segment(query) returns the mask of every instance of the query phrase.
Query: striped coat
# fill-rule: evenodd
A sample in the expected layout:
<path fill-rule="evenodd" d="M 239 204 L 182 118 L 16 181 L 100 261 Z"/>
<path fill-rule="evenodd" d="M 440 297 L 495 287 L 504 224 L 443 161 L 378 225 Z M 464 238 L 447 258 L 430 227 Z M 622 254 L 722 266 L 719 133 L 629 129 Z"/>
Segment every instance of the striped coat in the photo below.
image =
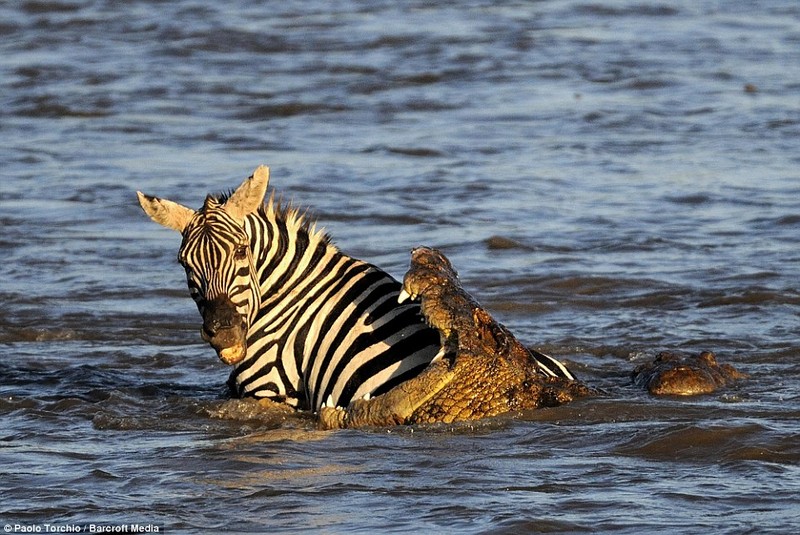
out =
<path fill-rule="evenodd" d="M 138 193 L 141 207 L 157 223 L 180 232 L 183 237 L 178 257 L 186 272 L 189 290 L 203 318 L 202 336 L 216 351 L 221 361 L 234 366 L 228 384 L 235 395 L 268 398 L 301 409 L 317 410 L 326 402 L 345 407 L 351 400 L 378 395 L 421 372 L 436 356 L 440 348 L 440 335 L 423 323 L 418 302 L 398 303 L 401 283 L 373 265 L 345 255 L 335 247 L 327 236 L 292 208 L 283 208 L 271 197 L 264 203 L 269 177 L 268 168 L 261 166 L 230 195 L 208 196 L 202 208 L 196 211 L 174 202 Z M 573 378 L 564 366 L 548 356 L 535 353 L 543 374 Z"/>

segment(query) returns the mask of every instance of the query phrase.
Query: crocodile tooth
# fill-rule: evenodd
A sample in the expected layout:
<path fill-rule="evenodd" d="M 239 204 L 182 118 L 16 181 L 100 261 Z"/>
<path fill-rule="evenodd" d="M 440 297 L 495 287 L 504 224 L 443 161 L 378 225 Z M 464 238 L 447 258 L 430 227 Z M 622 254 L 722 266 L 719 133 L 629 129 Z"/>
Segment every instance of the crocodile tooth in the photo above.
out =
<path fill-rule="evenodd" d="M 444 347 L 443 346 L 431 361 L 431 364 L 436 362 L 442 358 L 444 356 L 446 352 Z"/>
<path fill-rule="evenodd" d="M 369 392 L 365 394 L 362 399 L 366 401 L 369 401 L 371 399 L 371 395 Z"/>
<path fill-rule="evenodd" d="M 332 397 L 332 395 L 329 395 L 325 402 L 324 401 L 323 407 L 334 407 L 334 403 Z"/>
<path fill-rule="evenodd" d="M 403 288 L 399 294 L 398 299 L 398 303 L 402 303 L 411 298 L 412 298 L 411 294 L 410 294 Z"/>

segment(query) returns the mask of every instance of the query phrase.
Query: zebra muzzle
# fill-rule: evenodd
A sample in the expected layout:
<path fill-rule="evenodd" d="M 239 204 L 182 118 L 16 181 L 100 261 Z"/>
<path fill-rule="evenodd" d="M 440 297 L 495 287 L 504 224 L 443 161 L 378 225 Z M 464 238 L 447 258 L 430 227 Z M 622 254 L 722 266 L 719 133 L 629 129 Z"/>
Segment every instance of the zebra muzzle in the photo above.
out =
<path fill-rule="evenodd" d="M 219 358 L 225 363 L 231 365 L 239 362 L 246 356 L 246 327 L 244 319 L 237 311 L 232 302 L 226 298 L 207 302 L 203 308 L 203 324 L 201 332 L 202 338 L 214 348 Z"/>
<path fill-rule="evenodd" d="M 242 345 L 236 345 L 231 347 L 230 347 L 219 350 L 218 353 L 219 358 L 225 363 L 229 365 L 235 364 L 239 362 L 245 357 L 246 353 L 246 347 Z"/>

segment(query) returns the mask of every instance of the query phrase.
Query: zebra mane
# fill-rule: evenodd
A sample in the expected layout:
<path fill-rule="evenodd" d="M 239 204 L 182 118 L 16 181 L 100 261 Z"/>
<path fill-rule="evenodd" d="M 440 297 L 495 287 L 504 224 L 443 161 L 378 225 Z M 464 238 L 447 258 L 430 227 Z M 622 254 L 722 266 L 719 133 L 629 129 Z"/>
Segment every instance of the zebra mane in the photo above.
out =
<path fill-rule="evenodd" d="M 285 203 L 282 197 L 276 198 L 275 190 L 272 190 L 267 201 L 261 204 L 258 210 L 258 215 L 269 221 L 280 221 L 284 223 L 288 229 L 298 232 L 302 232 L 308 234 L 310 238 L 315 238 L 330 246 L 334 246 L 332 239 L 324 229 L 318 228 L 316 220 L 310 217 L 307 209 L 301 212 L 299 208 L 293 205 L 290 201 Z M 235 190 L 229 190 L 213 197 L 218 203 L 224 204 L 230 197 Z"/>

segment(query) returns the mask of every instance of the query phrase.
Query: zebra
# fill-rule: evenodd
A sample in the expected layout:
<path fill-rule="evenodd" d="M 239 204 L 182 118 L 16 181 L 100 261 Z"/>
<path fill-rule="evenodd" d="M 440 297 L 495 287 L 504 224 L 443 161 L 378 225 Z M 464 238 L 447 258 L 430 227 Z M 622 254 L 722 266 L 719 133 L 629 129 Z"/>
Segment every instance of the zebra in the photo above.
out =
<path fill-rule="evenodd" d="M 196 211 L 175 202 L 137 192 L 140 205 L 153 221 L 183 234 L 177 259 L 185 270 L 190 293 L 202 317 L 201 337 L 212 346 L 223 363 L 234 366 L 227 384 L 234 396 L 264 398 L 303 410 L 317 410 L 326 405 L 346 406 L 354 399 L 370 399 L 421 373 L 440 354 L 440 334 L 422 321 L 418 302 L 401 300 L 402 284 L 378 267 L 340 252 L 327 233 L 292 206 L 282 206 L 273 193 L 265 200 L 269 179 L 269 167 L 260 166 L 231 193 L 207 196 L 201 209 Z M 564 365 L 549 356 L 535 352 L 537 363 L 543 375 L 575 378 Z"/>

